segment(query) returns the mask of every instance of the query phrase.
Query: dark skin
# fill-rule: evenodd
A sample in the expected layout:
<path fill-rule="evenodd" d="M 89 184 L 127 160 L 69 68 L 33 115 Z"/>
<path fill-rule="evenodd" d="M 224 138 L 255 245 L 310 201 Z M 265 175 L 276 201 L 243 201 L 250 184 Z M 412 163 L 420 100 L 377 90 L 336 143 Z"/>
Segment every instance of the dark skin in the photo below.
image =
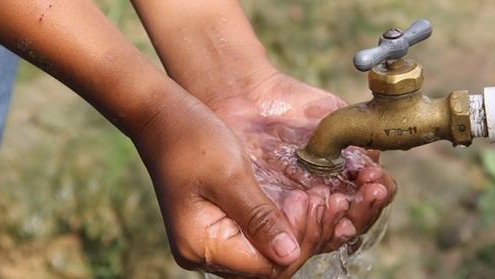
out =
<path fill-rule="evenodd" d="M 283 189 L 283 199 L 267 196 L 256 179 L 251 164 L 254 150 L 261 150 L 264 138 L 271 133 L 266 125 L 268 120 L 281 129 L 303 128 L 311 129 L 323 115 L 343 105 L 339 99 L 281 74 L 268 60 L 236 1 L 133 1 L 137 8 L 172 79 L 156 68 L 113 26 L 89 0 L 57 1 L 53 0 L 13 1 L 0 1 L 0 43 L 47 72 L 68 86 L 91 104 L 133 141 L 152 178 L 173 251 L 179 264 L 186 268 L 207 270 L 222 275 L 236 275 L 262 277 L 290 277 L 312 254 L 333 250 L 352 237 L 365 231 L 378 216 L 381 209 L 390 202 L 395 192 L 395 187 L 386 173 L 375 165 L 366 166 L 354 175 L 357 184 L 361 186 L 357 196 L 362 195 L 360 202 L 349 202 L 342 194 L 332 193 L 321 187 Z M 260 113 L 260 108 L 279 101 L 285 102 L 292 107 L 281 114 Z M 239 127 L 239 123 L 263 126 L 262 133 L 248 133 Z M 216 24 L 225 20 L 211 21 L 212 14 L 230 22 L 225 30 Z M 180 44 L 185 33 L 194 44 Z M 276 168 L 276 164 L 268 162 L 261 153 L 260 161 L 266 160 L 268 168 Z M 306 113 L 309 107 L 320 114 Z M 221 31 L 221 38 L 215 35 L 212 31 Z M 324 106 L 315 105 L 323 100 Z M 223 45 L 228 40 L 233 45 Z"/>

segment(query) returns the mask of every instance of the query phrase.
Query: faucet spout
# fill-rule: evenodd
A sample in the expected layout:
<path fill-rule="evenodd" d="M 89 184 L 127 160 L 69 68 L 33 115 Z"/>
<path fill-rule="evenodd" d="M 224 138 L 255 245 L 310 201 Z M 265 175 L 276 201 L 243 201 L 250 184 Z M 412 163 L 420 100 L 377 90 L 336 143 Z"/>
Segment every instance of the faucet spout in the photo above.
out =
<path fill-rule="evenodd" d="M 341 155 L 341 150 L 351 145 L 365 148 L 382 150 L 405 150 L 440 140 L 447 140 L 452 142 L 454 146 L 459 145 L 469 146 L 474 137 L 488 137 L 495 142 L 495 87 L 486 88 L 483 95 L 468 95 L 468 91 L 454 91 L 447 97 L 433 100 L 422 94 L 420 90 L 424 80 L 423 69 L 416 61 L 404 58 L 411 46 L 428 38 L 432 33 L 431 23 L 426 20 L 418 20 L 403 32 L 395 27 L 382 34 L 377 47 L 359 51 L 354 58 L 354 66 L 361 71 L 368 71 L 368 85 L 374 97 L 371 101 L 354 105 L 335 111 L 321 121 L 309 142 L 304 148 L 297 151 L 299 161 L 314 173 L 333 176 L 340 173 L 346 163 Z"/>
<path fill-rule="evenodd" d="M 371 101 L 357 104 L 335 111 L 321 121 L 306 147 L 297 151 L 300 162 L 313 172 L 323 174 L 336 174 L 340 172 L 345 164 L 341 154 L 341 150 L 351 145 L 365 148 L 383 150 L 405 150 L 440 140 L 449 140 L 455 145 L 470 145 L 473 137 L 471 133 L 469 98 L 467 91 L 455 91 L 445 98 L 433 100 L 424 95 L 419 90 L 411 93 L 395 96 L 375 94 Z"/>

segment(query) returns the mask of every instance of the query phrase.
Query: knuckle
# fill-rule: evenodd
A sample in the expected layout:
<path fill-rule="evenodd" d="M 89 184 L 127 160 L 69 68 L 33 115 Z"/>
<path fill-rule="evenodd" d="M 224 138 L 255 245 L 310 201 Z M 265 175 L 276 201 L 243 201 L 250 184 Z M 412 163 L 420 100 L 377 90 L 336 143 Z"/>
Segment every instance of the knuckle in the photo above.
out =
<path fill-rule="evenodd" d="M 275 236 L 278 232 L 278 225 L 279 213 L 272 205 L 266 204 L 262 204 L 252 208 L 248 213 L 247 231 L 249 235 L 254 236 L 261 234 L 267 234 L 270 236 Z"/>
<path fill-rule="evenodd" d="M 236 164 L 228 164 L 223 167 L 223 174 L 221 178 L 224 182 L 225 183 L 231 185 L 236 185 L 241 183 L 245 181 L 246 179 L 246 171 L 242 168 L 241 168 Z"/>
<path fill-rule="evenodd" d="M 207 184 L 214 185 L 216 187 L 207 187 L 202 191 L 204 191 L 203 195 L 214 200 L 221 200 L 225 195 L 226 191 L 229 191 L 245 184 L 248 177 L 246 177 L 246 171 L 234 165 L 222 164 L 217 164 L 215 170 L 216 171 L 210 171 L 205 175 L 209 177 L 203 177 L 203 181 L 211 181 Z"/>
<path fill-rule="evenodd" d="M 176 245 L 172 245 L 172 254 L 177 264 L 181 267 L 187 270 L 195 270 L 204 265 L 204 260 L 193 248 L 188 245 L 181 245 L 180 243 Z"/>

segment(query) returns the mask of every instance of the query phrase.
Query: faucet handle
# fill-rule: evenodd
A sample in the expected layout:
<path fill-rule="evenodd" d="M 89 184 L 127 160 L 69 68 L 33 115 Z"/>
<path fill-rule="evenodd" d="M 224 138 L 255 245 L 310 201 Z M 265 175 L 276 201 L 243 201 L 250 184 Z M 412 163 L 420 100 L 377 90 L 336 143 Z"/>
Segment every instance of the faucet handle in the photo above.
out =
<path fill-rule="evenodd" d="M 364 72 L 369 70 L 387 60 L 392 59 L 399 59 L 405 56 L 408 52 L 408 48 L 430 37 L 432 33 L 432 27 L 430 22 L 425 19 L 421 19 L 414 22 L 406 31 L 402 32 L 402 30 L 395 28 L 390 29 L 382 34 L 377 47 L 362 50 L 357 53 L 354 58 L 354 64 L 357 69 Z"/>

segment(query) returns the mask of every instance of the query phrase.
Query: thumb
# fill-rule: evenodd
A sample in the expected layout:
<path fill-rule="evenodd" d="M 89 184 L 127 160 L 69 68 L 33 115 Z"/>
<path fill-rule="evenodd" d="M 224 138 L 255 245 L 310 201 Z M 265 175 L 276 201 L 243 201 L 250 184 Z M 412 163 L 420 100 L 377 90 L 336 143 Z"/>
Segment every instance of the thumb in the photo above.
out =
<path fill-rule="evenodd" d="M 261 189 L 254 177 L 251 171 L 243 170 L 233 174 L 224 173 L 220 180 L 216 179 L 219 183 L 213 187 L 208 187 L 207 193 L 203 193 L 203 197 L 214 203 L 219 207 L 233 220 L 238 224 L 244 234 L 249 240 L 263 255 L 277 264 L 286 266 L 297 260 L 300 254 L 300 248 L 292 230 L 290 224 L 285 216 L 266 195 Z"/>

